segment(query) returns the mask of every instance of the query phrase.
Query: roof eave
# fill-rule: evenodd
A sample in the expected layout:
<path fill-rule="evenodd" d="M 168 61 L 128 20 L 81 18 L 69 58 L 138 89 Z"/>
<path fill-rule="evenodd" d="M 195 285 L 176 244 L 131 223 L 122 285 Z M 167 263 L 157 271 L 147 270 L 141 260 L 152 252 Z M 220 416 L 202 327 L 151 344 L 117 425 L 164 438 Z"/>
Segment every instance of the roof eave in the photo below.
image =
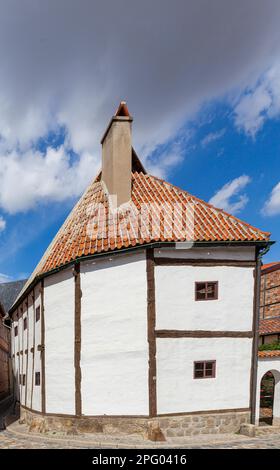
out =
<path fill-rule="evenodd" d="M 15 309 L 19 306 L 22 301 L 32 290 L 39 281 L 44 278 L 61 271 L 79 262 L 99 257 L 114 256 L 121 253 L 130 252 L 141 249 L 145 249 L 148 247 L 158 248 L 167 247 L 173 247 L 181 243 L 187 243 L 185 242 L 164 242 L 153 242 L 144 244 L 140 244 L 133 247 L 123 248 L 116 250 L 92 254 L 76 258 L 62 265 L 38 275 L 34 277 L 33 281 L 29 284 L 27 288 L 16 301 L 9 310 L 9 315 L 11 316 Z M 199 241 L 193 242 L 192 246 L 197 247 L 206 246 L 256 246 L 260 248 L 270 247 L 276 241 L 254 240 L 246 241 Z"/>

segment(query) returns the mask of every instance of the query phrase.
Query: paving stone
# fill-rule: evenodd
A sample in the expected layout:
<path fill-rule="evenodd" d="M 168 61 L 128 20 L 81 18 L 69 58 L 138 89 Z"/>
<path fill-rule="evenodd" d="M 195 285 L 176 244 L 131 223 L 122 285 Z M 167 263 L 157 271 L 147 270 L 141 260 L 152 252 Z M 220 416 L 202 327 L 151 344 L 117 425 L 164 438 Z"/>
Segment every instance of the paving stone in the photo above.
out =
<path fill-rule="evenodd" d="M 61 437 L 41 434 L 30 433 L 27 426 L 16 422 L 8 426 L 6 430 L 0 432 L 0 449 L 52 449 L 69 448 L 73 449 L 78 448 L 90 449 L 109 448 L 159 448 L 212 449 L 280 449 L 280 433 L 271 435 L 259 436 L 254 438 L 245 436 L 238 434 L 204 434 L 203 432 L 198 436 L 169 437 L 166 442 L 152 442 L 136 437 L 121 435 L 123 436 L 94 434 L 79 434 L 72 436 Z"/>

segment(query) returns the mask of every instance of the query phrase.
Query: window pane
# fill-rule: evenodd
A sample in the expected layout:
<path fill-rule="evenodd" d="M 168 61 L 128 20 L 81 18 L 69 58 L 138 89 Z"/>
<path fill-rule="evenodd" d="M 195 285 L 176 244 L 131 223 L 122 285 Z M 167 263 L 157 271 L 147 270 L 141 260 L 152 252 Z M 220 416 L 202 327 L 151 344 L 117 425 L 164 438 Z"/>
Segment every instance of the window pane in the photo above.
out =
<path fill-rule="evenodd" d="M 195 370 L 203 370 L 204 366 L 204 363 L 202 362 L 198 362 L 196 363 L 195 364 Z"/>
<path fill-rule="evenodd" d="M 207 298 L 210 299 L 214 299 L 216 296 L 216 284 L 214 283 L 207 283 Z"/>
<path fill-rule="evenodd" d="M 195 370 L 195 378 L 203 378 L 203 370 Z"/>
<path fill-rule="evenodd" d="M 202 300 L 206 298 L 206 283 L 197 283 L 196 286 L 196 297 L 198 300 Z"/>
<path fill-rule="evenodd" d="M 39 321 L 40 317 L 40 307 L 39 305 L 36 309 L 36 322 Z"/>

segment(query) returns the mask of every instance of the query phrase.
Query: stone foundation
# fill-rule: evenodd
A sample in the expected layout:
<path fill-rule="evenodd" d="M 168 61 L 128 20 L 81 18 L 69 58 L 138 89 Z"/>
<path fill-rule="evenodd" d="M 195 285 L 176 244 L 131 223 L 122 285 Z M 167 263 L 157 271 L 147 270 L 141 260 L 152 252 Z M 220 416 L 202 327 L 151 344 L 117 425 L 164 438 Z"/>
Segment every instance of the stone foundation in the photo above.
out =
<path fill-rule="evenodd" d="M 238 433 L 242 425 L 250 422 L 250 411 L 237 411 L 235 412 L 228 412 L 193 414 L 178 416 L 172 416 L 164 418 L 158 418 L 159 424 L 162 431 L 166 437 L 177 437 L 190 436 L 203 434 Z"/>
<path fill-rule="evenodd" d="M 179 437 L 203 434 L 234 433 L 239 431 L 241 426 L 250 422 L 250 412 L 245 411 L 193 414 L 152 418 L 128 417 L 111 417 L 107 416 L 97 417 L 71 417 L 55 415 L 46 415 L 38 414 L 21 407 L 21 422 L 29 425 L 30 432 L 37 432 L 42 433 L 57 432 L 65 434 L 92 433 L 97 433 L 125 435 L 136 435 L 145 439 L 156 441 L 164 441 L 166 437 Z"/>

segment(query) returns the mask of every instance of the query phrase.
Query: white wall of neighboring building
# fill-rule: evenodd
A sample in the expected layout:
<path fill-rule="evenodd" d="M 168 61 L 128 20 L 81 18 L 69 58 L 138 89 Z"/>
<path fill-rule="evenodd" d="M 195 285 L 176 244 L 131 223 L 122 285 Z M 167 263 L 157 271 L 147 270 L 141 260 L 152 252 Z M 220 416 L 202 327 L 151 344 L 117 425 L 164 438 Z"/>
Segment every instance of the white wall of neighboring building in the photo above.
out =
<path fill-rule="evenodd" d="M 46 413 L 75 414 L 75 380 L 74 357 L 74 277 L 70 268 L 45 278 L 44 283 L 44 306 L 45 328 L 45 369 L 46 391 Z"/>
<path fill-rule="evenodd" d="M 186 265 L 168 266 L 157 265 L 155 269 L 156 301 L 156 329 L 200 330 L 247 331 L 252 330 L 253 313 L 254 273 L 253 267 L 219 266 L 190 266 Z M 218 281 L 218 300 L 195 301 L 195 281 Z"/>
<path fill-rule="evenodd" d="M 249 408 L 250 392 L 250 376 L 251 362 L 252 340 L 247 338 L 157 338 L 157 398 L 158 414 L 187 412 L 241 408 Z M 216 378 L 194 379 L 194 361 L 204 361 L 216 359 Z"/>
<path fill-rule="evenodd" d="M 81 354 L 82 388 L 82 413 L 86 415 L 147 415 L 149 407 L 148 398 L 148 353 L 147 330 L 147 298 L 146 257 L 144 251 L 140 253 L 103 259 L 81 264 L 81 280 L 82 296 L 81 315 L 82 331 Z"/>
<path fill-rule="evenodd" d="M 261 381 L 264 375 L 269 371 L 273 373 L 275 380 L 274 400 L 273 407 L 273 418 L 277 418 L 278 426 L 280 422 L 280 357 L 275 357 L 273 358 L 259 358 L 258 363 L 257 385 L 256 398 L 256 419 L 255 423 L 258 424 L 260 415 L 260 399 Z"/>

